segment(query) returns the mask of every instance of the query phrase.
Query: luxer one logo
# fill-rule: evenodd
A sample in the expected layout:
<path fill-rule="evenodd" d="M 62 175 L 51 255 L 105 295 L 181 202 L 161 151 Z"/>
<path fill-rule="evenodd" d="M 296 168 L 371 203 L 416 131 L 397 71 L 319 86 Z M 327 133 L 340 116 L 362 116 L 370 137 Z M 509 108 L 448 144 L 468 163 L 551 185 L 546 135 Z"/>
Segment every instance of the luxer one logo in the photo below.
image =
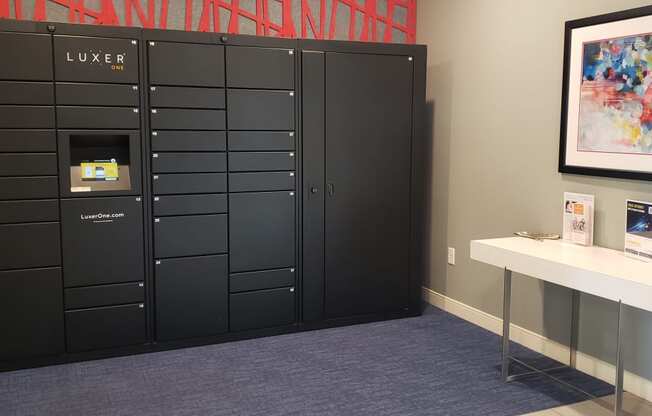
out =
<path fill-rule="evenodd" d="M 102 51 L 96 51 L 91 50 L 87 51 L 82 51 L 78 52 L 66 51 L 66 61 L 70 63 L 77 63 L 104 66 L 110 66 L 111 69 L 115 71 L 123 71 L 126 58 L 126 53 L 106 53 Z"/>
<path fill-rule="evenodd" d="M 112 222 L 116 219 L 123 218 L 127 215 L 123 212 L 118 212 L 116 213 L 105 213 L 87 214 L 81 213 L 80 217 L 82 221 L 91 221 L 94 223 L 103 223 Z"/>

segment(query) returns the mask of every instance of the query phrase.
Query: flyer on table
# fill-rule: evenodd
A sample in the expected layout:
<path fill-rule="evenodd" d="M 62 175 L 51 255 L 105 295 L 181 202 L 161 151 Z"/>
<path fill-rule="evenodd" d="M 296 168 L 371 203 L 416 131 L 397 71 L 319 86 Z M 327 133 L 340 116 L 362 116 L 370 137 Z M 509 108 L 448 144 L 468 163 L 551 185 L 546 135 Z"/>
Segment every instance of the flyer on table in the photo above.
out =
<path fill-rule="evenodd" d="M 627 217 L 626 224 L 625 253 L 648 261 L 652 260 L 652 202 L 647 202 L 631 200 L 627 200 Z"/>

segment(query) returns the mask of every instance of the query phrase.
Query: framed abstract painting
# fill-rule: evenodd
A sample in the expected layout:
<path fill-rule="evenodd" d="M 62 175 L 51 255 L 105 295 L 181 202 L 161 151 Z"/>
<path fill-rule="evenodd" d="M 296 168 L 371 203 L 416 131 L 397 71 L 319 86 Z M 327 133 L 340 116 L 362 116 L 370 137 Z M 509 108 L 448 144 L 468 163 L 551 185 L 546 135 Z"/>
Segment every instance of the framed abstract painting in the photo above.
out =
<path fill-rule="evenodd" d="M 566 22 L 559 172 L 566 173 L 644 180 L 652 180 L 652 6 Z"/>

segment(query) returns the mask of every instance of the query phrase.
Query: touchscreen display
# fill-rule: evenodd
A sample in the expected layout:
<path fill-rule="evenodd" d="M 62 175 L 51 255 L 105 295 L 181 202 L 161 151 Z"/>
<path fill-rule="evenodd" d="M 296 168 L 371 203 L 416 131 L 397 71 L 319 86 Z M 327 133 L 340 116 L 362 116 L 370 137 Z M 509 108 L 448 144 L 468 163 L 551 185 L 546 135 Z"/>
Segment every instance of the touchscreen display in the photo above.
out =
<path fill-rule="evenodd" d="M 81 178 L 84 181 L 117 181 L 119 178 L 119 171 L 116 159 L 111 159 L 109 160 L 96 160 L 92 162 L 81 162 L 80 166 Z"/>

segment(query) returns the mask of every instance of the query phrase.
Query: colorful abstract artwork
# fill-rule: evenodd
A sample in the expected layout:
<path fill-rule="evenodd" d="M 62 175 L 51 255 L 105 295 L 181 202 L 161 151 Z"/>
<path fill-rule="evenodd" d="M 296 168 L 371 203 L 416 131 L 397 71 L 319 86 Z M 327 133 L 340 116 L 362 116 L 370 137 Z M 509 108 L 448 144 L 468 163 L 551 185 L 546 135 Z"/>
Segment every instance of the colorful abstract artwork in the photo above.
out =
<path fill-rule="evenodd" d="M 559 158 L 559 172 L 630 179 L 652 180 L 652 6 L 639 8 L 566 22 Z"/>
<path fill-rule="evenodd" d="M 584 45 L 579 127 L 578 150 L 617 153 L 637 153 L 652 154 L 652 35 L 647 34 L 588 43 Z"/>

